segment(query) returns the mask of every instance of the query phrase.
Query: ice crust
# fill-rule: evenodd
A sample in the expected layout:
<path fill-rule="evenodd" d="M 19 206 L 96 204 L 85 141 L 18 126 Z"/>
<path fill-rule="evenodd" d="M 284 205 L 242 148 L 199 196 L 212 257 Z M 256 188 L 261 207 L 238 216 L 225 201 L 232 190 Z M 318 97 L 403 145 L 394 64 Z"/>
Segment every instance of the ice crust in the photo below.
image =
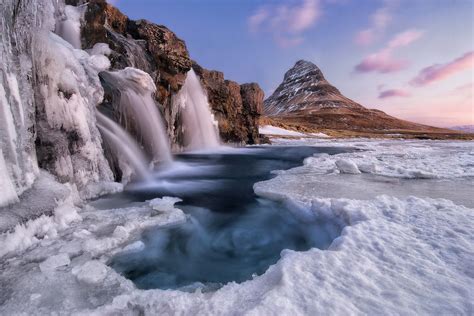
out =
<path fill-rule="evenodd" d="M 383 195 L 368 200 L 315 197 L 309 188 L 294 190 L 296 182 L 288 182 L 285 187 L 274 186 L 274 179 L 256 184 L 256 192 L 263 196 L 293 204 L 292 210 L 302 219 L 321 216 L 337 218 L 345 226 L 340 237 L 335 239 L 328 250 L 313 249 L 303 252 L 283 251 L 281 260 L 270 268 L 262 275 L 241 284 L 230 283 L 212 293 L 202 293 L 198 284 L 192 293 L 168 290 L 139 290 L 129 281 L 104 264 L 117 252 L 137 251 L 146 246 L 137 239 L 141 230 L 158 225 L 171 225 L 186 220 L 184 213 L 174 206 L 178 199 L 171 198 L 158 199 L 121 209 L 97 210 L 89 206 L 79 213 L 83 220 L 70 223 L 68 228 L 57 231 L 56 235 L 39 241 L 25 251 L 10 253 L 0 276 L 0 281 L 7 294 L 0 296 L 0 314 L 44 314 L 56 309 L 66 314 L 91 315 L 144 313 L 149 314 L 181 314 L 185 315 L 206 314 L 243 314 L 258 315 L 281 314 L 401 314 L 408 315 L 431 314 L 470 314 L 472 310 L 474 276 L 472 268 L 474 253 L 473 210 L 444 199 L 419 198 L 415 196 L 399 198 Z M 470 152 L 472 143 L 440 143 L 414 142 L 403 144 L 395 142 L 358 142 L 351 145 L 372 149 L 367 157 L 379 155 L 384 150 L 383 158 L 394 161 L 389 154 L 411 153 L 414 165 L 424 165 L 419 160 L 427 158 L 440 161 L 433 153 L 450 151 L 452 159 L 435 167 L 443 173 L 457 161 L 460 165 Z M 327 165 L 314 164 L 314 170 L 305 169 L 309 164 L 279 174 L 275 179 L 282 179 L 293 174 L 321 177 L 318 170 L 328 171 L 327 166 L 336 174 L 322 176 L 340 177 L 341 181 L 365 174 L 340 174 L 335 164 L 340 155 L 353 155 L 346 158 L 352 160 L 363 152 L 357 152 L 350 154 L 340 154 L 330 158 L 324 155 L 307 159 L 326 159 Z M 44 273 L 37 268 L 49 258 L 60 253 L 68 254 L 71 262 Z M 47 288 L 61 288 L 60 292 L 54 292 L 55 298 L 45 294 Z M 423 148 L 418 157 L 413 147 Z M 324 143 L 325 146 L 340 146 L 340 143 Z M 22 304 L 25 297 L 30 297 L 29 304 Z"/>
<path fill-rule="evenodd" d="M 293 140 L 289 141 L 281 139 L 272 141 L 277 145 L 298 145 L 351 147 L 360 151 L 332 156 L 325 154 L 307 158 L 304 163 L 306 168 L 310 168 L 312 173 L 324 174 L 337 173 L 343 173 L 349 170 L 354 172 L 356 167 L 362 172 L 381 176 L 412 179 L 446 179 L 474 177 L 474 142 L 453 141 L 449 142 L 441 141 L 414 141 L 404 140 L 400 141 L 392 140 L 388 141 L 380 140 L 371 141 L 362 139 L 356 140 L 342 140 L 334 141 L 307 139 Z M 303 168 L 296 168 L 287 172 L 292 173 L 299 172 Z"/>

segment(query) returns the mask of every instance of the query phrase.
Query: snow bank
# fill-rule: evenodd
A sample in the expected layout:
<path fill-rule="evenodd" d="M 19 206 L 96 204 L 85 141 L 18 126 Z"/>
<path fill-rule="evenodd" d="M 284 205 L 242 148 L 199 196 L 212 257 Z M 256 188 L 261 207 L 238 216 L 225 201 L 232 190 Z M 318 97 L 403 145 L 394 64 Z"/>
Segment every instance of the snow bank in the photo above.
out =
<path fill-rule="evenodd" d="M 471 181 L 472 155 L 472 142 L 414 142 L 358 141 L 341 143 L 321 142 L 312 145 L 345 146 L 368 150 L 334 155 L 321 154 L 305 159 L 305 165 L 278 174 L 276 178 L 255 184 L 256 194 L 286 202 L 300 218 L 335 218 L 344 225 L 341 236 L 335 239 L 328 250 L 312 249 L 304 252 L 282 251 L 280 260 L 262 275 L 240 284 L 229 283 L 213 293 L 203 293 L 199 290 L 190 293 L 170 290 L 139 290 L 128 280 L 106 265 L 111 257 L 121 251 L 133 251 L 147 247 L 139 241 L 140 232 L 149 227 L 173 225 L 186 220 L 185 214 L 174 206 L 177 198 L 164 198 L 117 209 L 97 210 L 87 206 L 80 214 L 83 220 L 69 223 L 69 227 L 43 239 L 23 253 L 10 253 L 8 259 L 1 262 L 0 282 L 5 295 L 0 296 L 0 314 L 48 314 L 55 310 L 65 314 L 92 315 L 141 313 L 146 314 L 216 315 L 231 314 L 268 315 L 277 314 L 292 315 L 336 314 L 341 315 L 390 314 L 417 315 L 421 314 L 466 315 L 472 313 L 474 275 L 472 267 L 474 256 L 474 210 L 456 204 L 446 199 L 423 198 L 411 196 L 397 197 L 382 195 L 364 200 L 357 199 L 318 197 L 310 184 L 326 178 L 340 186 L 357 178 L 356 186 L 366 189 L 367 177 L 378 178 L 378 184 L 388 182 L 393 188 L 406 174 L 389 169 L 389 164 L 423 170 L 430 168 L 432 173 L 444 180 L 408 178 L 410 183 L 444 183 L 445 190 L 458 190 L 460 181 Z M 335 162 L 341 159 L 353 162 L 362 173 L 355 174 L 341 173 Z M 40 264 L 49 269 L 41 273 Z M 411 193 L 418 192 L 416 185 Z"/>
<path fill-rule="evenodd" d="M 299 132 L 288 130 L 281 128 L 269 125 L 266 125 L 259 127 L 259 134 L 270 135 L 289 136 L 307 136 L 304 134 Z"/>
<path fill-rule="evenodd" d="M 1 257 L 12 252 L 18 252 L 26 249 L 42 240 L 57 237 L 59 230 L 67 228 L 69 223 L 76 221 L 80 221 L 81 217 L 77 214 L 77 209 L 74 205 L 72 197 L 69 197 L 68 199 L 59 204 L 57 208 L 54 211 L 54 217 L 43 215 L 38 218 L 19 225 L 14 228 L 12 232 L 6 233 L 0 235 L 0 257 Z"/>

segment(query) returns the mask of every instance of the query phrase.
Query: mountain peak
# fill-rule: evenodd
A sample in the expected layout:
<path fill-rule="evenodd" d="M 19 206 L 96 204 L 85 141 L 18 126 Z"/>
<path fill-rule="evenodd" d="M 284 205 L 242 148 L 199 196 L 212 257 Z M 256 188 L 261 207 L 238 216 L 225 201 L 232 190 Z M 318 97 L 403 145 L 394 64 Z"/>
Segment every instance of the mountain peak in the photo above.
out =
<path fill-rule="evenodd" d="M 339 107 L 363 107 L 343 96 L 338 89 L 331 85 L 325 78 L 319 67 L 310 61 L 302 60 L 298 60 L 293 67 L 285 73 L 283 81 L 271 96 L 265 102 L 265 113 L 271 115 L 293 112 L 312 108 Z"/>
<path fill-rule="evenodd" d="M 285 73 L 284 80 L 295 79 L 301 79 L 305 77 L 310 77 L 314 80 L 325 80 L 325 79 L 320 69 L 313 63 L 309 61 L 303 60 L 298 60 L 292 68 Z"/>

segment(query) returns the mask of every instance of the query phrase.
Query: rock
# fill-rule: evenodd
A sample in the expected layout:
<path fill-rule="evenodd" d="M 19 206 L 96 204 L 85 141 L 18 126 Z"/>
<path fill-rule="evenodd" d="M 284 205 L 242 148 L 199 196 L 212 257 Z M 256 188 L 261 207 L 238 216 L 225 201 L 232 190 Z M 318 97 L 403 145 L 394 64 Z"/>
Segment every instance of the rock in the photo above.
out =
<path fill-rule="evenodd" d="M 254 83 L 240 85 L 233 81 L 225 80 L 222 72 L 216 71 L 211 71 L 194 64 L 193 68 L 207 91 L 210 105 L 218 121 L 220 134 L 222 139 L 227 142 L 256 144 L 254 143 L 259 143 L 258 126 L 258 120 L 262 112 L 264 94 L 258 84 Z"/>

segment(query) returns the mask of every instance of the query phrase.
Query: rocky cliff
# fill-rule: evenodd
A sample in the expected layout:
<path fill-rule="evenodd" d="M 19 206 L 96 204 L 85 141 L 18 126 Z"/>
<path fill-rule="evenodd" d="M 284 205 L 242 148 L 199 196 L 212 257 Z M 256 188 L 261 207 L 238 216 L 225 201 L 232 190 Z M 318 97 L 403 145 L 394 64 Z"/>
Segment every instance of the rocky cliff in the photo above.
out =
<path fill-rule="evenodd" d="M 150 74 L 158 88 L 154 98 L 162 105 L 161 111 L 165 119 L 170 140 L 174 147 L 178 147 L 182 144 L 181 121 L 178 109 L 173 107 L 172 96 L 176 94 L 182 86 L 189 70 L 194 67 L 207 91 L 211 107 L 218 121 L 220 133 L 223 141 L 238 143 L 258 143 L 258 121 L 263 105 L 263 93 L 257 84 L 246 84 L 242 86 L 235 82 L 224 80 L 223 74 L 219 72 L 206 70 L 191 60 L 184 41 L 178 38 L 174 33 L 164 26 L 155 24 L 145 20 L 134 21 L 130 19 L 104 0 L 91 0 L 87 4 L 82 25 L 82 49 L 92 49 L 96 43 L 107 43 L 112 50 L 110 57 L 112 69 L 121 69 L 129 66 L 140 69 Z M 69 4 L 76 5 L 81 5 L 83 0 L 68 0 Z M 106 101 L 108 96 L 106 91 Z"/>
<path fill-rule="evenodd" d="M 209 71 L 194 63 L 193 67 L 195 71 L 200 77 L 203 84 L 208 93 L 209 102 L 219 123 L 219 129 L 222 138 L 229 142 L 254 144 L 259 142 L 258 127 L 258 119 L 262 111 L 264 95 L 263 91 L 256 83 L 252 83 L 240 85 L 236 82 L 224 79 L 224 73 L 217 71 Z"/>

